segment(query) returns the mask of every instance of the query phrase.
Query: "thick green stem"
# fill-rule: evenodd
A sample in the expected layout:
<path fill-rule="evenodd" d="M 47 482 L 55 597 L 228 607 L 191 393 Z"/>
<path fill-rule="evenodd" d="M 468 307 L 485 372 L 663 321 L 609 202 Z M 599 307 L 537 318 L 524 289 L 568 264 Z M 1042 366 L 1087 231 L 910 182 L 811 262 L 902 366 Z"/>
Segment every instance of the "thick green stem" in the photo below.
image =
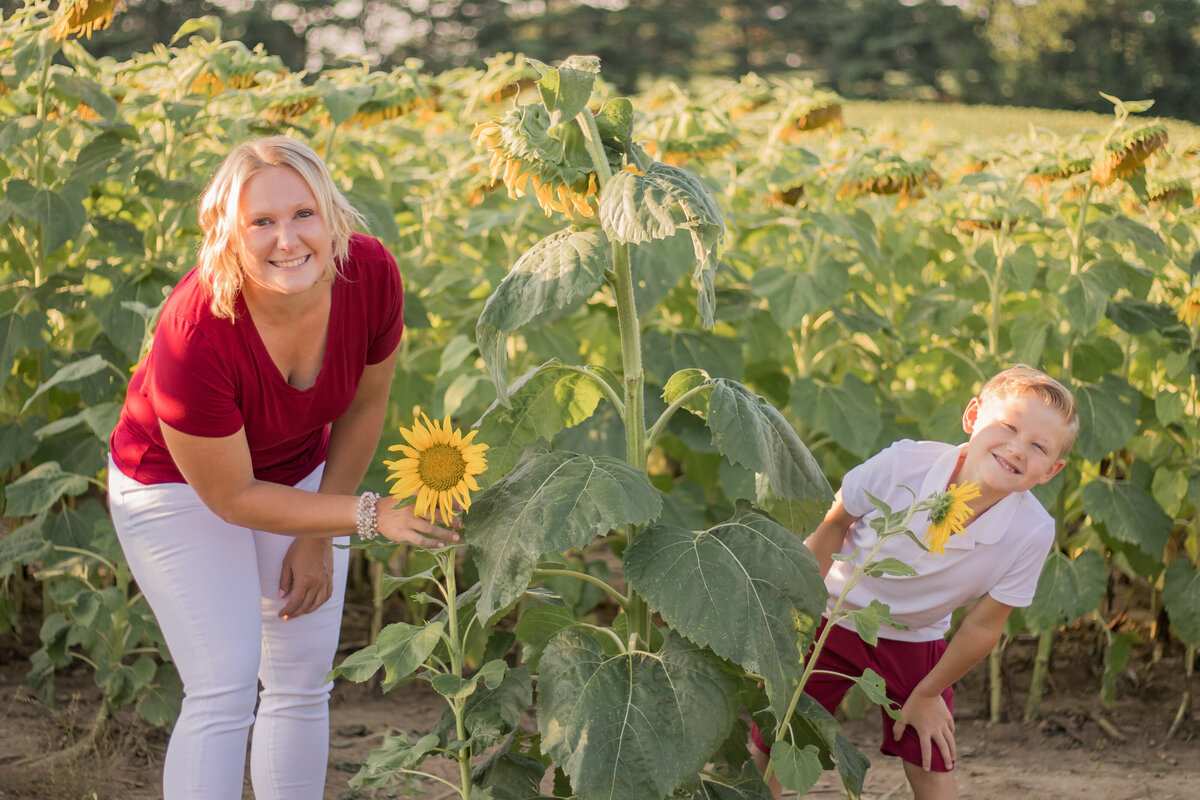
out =
<path fill-rule="evenodd" d="M 447 548 L 436 553 L 437 560 L 444 577 L 444 594 L 448 633 L 447 642 L 450 659 L 450 670 L 456 677 L 463 678 L 463 649 L 459 629 L 457 598 L 455 548 Z M 462 800 L 469 800 L 472 786 L 471 775 L 472 749 L 464 746 L 454 754 L 459 765 L 460 781 L 459 792 Z M 455 720 L 457 739 L 461 742 L 468 739 L 465 723 L 465 708 L 466 698 L 454 698 L 450 704 Z"/>
<path fill-rule="evenodd" d="M 1026 707 L 1024 718 L 1026 722 L 1032 721 L 1038 716 L 1051 656 L 1055 630 L 1051 629 L 1043 632 L 1039 635 L 1037 651 L 1030 683 L 1030 691 Z"/>
<path fill-rule="evenodd" d="M 614 264 L 615 291 L 622 355 L 627 462 L 644 472 L 647 468 L 646 425 L 644 415 L 644 377 L 639 326 L 632 280 L 628 245 L 616 243 L 612 244 Z M 645 641 L 649 641 L 649 611 L 645 602 L 630 586 L 627 591 L 625 606 L 630 625 L 629 630 Z M 627 539 L 631 542 L 634 535 L 634 526 L 628 526 Z"/>
<path fill-rule="evenodd" d="M 378 637 L 382 628 L 383 618 L 383 592 L 382 588 L 384 573 L 384 563 L 380 561 L 371 561 L 369 567 L 372 601 L 372 614 L 369 629 L 369 643 L 374 644 L 378 641 Z"/>
<path fill-rule="evenodd" d="M 613 267 L 611 277 L 616 301 L 622 356 L 627 462 L 644 471 L 647 467 L 646 424 L 644 414 L 644 375 L 642 361 L 640 330 L 631 272 L 629 245 L 622 243 L 612 242 Z M 594 116 L 585 108 L 576 117 L 584 138 L 601 190 L 613 176 L 602 144 Z M 646 602 L 630 587 L 626 596 L 625 607 L 631 634 L 645 642 L 649 640 L 650 616 Z M 627 541 L 631 541 L 635 533 L 634 526 L 628 526 Z"/>
<path fill-rule="evenodd" d="M 1080 273 L 1084 243 L 1086 223 L 1091 194 L 1094 186 L 1089 180 L 1080 204 L 1074 238 L 1070 265 L 1072 276 Z"/>
<path fill-rule="evenodd" d="M 996 723 L 1001 721 L 1003 692 L 1002 685 L 1002 652 L 1001 645 L 998 641 L 989 654 L 989 693 L 990 721 Z"/>

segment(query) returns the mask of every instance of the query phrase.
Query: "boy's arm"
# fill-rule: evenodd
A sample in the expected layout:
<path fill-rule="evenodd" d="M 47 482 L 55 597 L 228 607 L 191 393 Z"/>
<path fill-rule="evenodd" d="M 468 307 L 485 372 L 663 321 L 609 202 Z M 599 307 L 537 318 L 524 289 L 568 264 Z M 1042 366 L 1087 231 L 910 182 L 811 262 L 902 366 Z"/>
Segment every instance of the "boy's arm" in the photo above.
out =
<path fill-rule="evenodd" d="M 826 576 L 832 566 L 832 555 L 840 550 L 844 542 L 847 531 L 860 518 L 850 514 L 845 508 L 839 491 L 835 496 L 834 502 L 821 523 L 805 540 L 805 544 L 813 553 L 818 563 L 822 577 Z"/>
<path fill-rule="evenodd" d="M 908 725 L 912 725 L 920 737 L 923 770 L 930 770 L 932 746 L 937 745 L 946 764 L 953 765 L 956 759 L 953 717 L 941 696 L 942 692 L 965 674 L 985 657 L 999 640 L 1012 607 L 985 595 L 969 610 L 940 660 L 915 688 L 901 710 L 903 720 L 895 723 L 893 732 L 898 740 Z"/>

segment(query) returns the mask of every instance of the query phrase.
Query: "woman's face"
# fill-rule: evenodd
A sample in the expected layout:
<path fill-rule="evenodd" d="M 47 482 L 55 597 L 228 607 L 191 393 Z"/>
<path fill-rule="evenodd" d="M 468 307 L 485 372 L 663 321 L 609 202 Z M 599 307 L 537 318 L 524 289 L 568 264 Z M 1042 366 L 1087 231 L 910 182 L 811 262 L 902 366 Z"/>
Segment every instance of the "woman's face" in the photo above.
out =
<path fill-rule="evenodd" d="M 332 240 L 328 225 L 321 215 L 314 194 L 300 174 L 288 166 L 273 166 L 254 174 L 243 184 L 239 209 L 239 231 L 242 244 L 242 260 L 246 278 L 242 292 L 299 295 L 310 290 L 329 274 L 332 261 Z"/>

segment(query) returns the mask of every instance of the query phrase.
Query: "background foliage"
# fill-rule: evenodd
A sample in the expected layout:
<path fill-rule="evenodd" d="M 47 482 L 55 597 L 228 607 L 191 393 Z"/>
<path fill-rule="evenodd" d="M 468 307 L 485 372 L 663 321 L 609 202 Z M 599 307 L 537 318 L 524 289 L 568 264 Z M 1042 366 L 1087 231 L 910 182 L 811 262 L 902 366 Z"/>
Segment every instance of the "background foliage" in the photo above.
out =
<path fill-rule="evenodd" d="M 848 98 L 937 100 L 1108 112 L 1100 91 L 1123 97 L 1155 97 L 1158 114 L 1200 121 L 1200 101 L 1191 89 L 1194 66 L 1200 58 L 1200 7 L 1192 0 L 1039 0 L 1035 4 L 1018 0 L 655 0 L 524 0 L 504 3 L 451 0 L 397 4 L 388 0 L 244 0 L 128 0 L 128 10 L 106 34 L 85 44 L 93 54 L 124 59 L 170 37 L 189 18 L 212 13 L 223 20 L 224 36 L 252 47 L 261 43 L 293 70 L 317 70 L 364 59 L 375 68 L 389 70 L 414 57 L 431 73 L 464 66 L 481 67 L 484 61 L 505 52 L 519 52 L 548 61 L 572 52 L 601 56 L 606 78 L 626 93 L 642 89 L 655 79 L 735 78 L 751 71 L 767 74 L 797 70 Z M 24 0 L 0 0 L 0 11 L 10 15 Z"/>
<path fill-rule="evenodd" d="M 846 468 L 898 437 L 958 439 L 960 410 L 985 376 L 1016 360 L 1043 365 L 1073 387 L 1081 404 L 1081 437 L 1065 471 L 1039 493 L 1059 521 L 1059 537 L 1033 607 L 1010 624 L 1041 635 L 1048 664 L 1055 630 L 1084 621 L 1106 645 L 1106 668 L 1115 676 L 1137 634 L 1193 654 L 1200 638 L 1198 558 L 1197 337 L 1196 139 L 1185 125 L 1152 135 L 1135 103 L 1068 135 L 1037 127 L 1003 140 L 968 139 L 941 128 L 824 125 L 852 115 L 837 98 L 795 77 L 649 84 L 636 98 L 633 136 L 661 161 L 685 164 L 699 175 L 726 219 L 725 247 L 715 268 L 714 325 L 706 329 L 689 280 L 694 247 L 685 235 L 644 250 L 633 264 L 647 385 L 662 390 L 679 370 L 702 365 L 713 378 L 743 384 L 781 409 L 835 487 Z M 48 703 L 54 701 L 54 671 L 78 659 L 90 664 L 112 711 L 130 704 L 154 723 L 168 724 L 179 689 L 153 621 L 128 575 L 100 499 L 107 437 L 164 295 L 191 264 L 197 242 L 194 199 L 231 142 L 278 131 L 312 142 L 326 154 L 337 179 L 399 261 L 407 289 L 405 341 L 392 397 L 391 423 L 410 420 L 414 406 L 470 424 L 484 415 L 498 395 L 474 331 L 488 297 L 530 247 L 561 227 L 529 198 L 510 198 L 489 173 L 487 156 L 468 141 L 472 125 L 507 112 L 534 74 L 518 56 L 496 56 L 480 68 L 334 67 L 304 77 L 271 52 L 228 39 L 215 19 L 187 20 L 173 40 L 125 57 L 97 58 L 74 39 L 54 40 L 50 5 L 34 3 L 2 23 L 0 46 L 0 363 L 11 364 L 0 401 L 5 538 L 0 539 L 0 628 L 6 635 L 39 630 L 30 679 Z M 649 458 L 650 480 L 663 495 L 662 524 L 686 531 L 709 529 L 738 513 L 737 499 L 757 496 L 755 471 L 725 456 L 697 416 L 677 413 Z M 531 321 L 502 348 L 514 377 L 553 359 L 619 369 L 613 297 L 602 288 L 555 314 Z M 617 459 L 627 451 L 614 417 L 583 390 L 549 423 L 531 386 L 529 424 L 549 424 L 553 447 Z M 1093 169 L 1121 153 L 1132 136 L 1149 157 L 1112 182 L 1093 180 Z M 600 595 L 546 579 L 580 617 L 604 614 Z M 559 555 L 566 567 L 608 578 L 609 564 L 584 548 Z M 1135 595 L 1156 611 L 1148 627 L 1118 630 Z M 567 662 L 565 641 L 548 650 L 550 669 Z M 675 636 L 668 651 L 690 659 L 690 644 Z M 493 482 L 512 467 L 497 448 Z M 596 98 L 615 98 L 617 87 L 599 80 Z M 652 418 L 667 404 L 649 392 Z M 367 483 L 383 483 L 380 465 Z"/>

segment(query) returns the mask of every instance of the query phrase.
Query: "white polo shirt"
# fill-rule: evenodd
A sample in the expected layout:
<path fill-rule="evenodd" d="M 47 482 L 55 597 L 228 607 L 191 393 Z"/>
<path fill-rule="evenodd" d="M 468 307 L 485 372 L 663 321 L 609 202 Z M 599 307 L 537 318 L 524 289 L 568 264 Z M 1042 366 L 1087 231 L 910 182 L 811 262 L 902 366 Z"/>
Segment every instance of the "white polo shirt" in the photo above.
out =
<path fill-rule="evenodd" d="M 891 557 L 906 563 L 919 574 L 912 576 L 865 577 L 850 591 L 842 605 L 843 610 L 859 610 L 875 599 L 888 605 L 894 618 L 908 628 L 880 627 L 879 637 L 907 641 L 930 641 L 943 638 L 950 625 L 952 611 L 987 594 L 999 602 L 1019 608 L 1031 604 L 1044 562 L 1055 539 L 1055 521 L 1029 491 L 1007 495 L 964 528 L 964 535 L 951 535 L 942 555 L 922 550 L 908 537 L 900 534 L 887 540 L 875 560 Z M 897 511 L 908 507 L 915 500 L 905 486 L 911 488 L 919 501 L 945 488 L 966 445 L 927 441 L 900 440 L 851 470 L 842 480 L 841 500 L 848 513 L 861 519 L 848 530 L 841 552 L 844 556 L 858 551 L 853 562 L 834 561 L 825 583 L 831 595 L 826 613 L 831 612 L 855 566 L 864 563 L 878 539 L 869 522 L 880 515 L 867 496 L 868 492 Z M 923 541 L 929 522 L 924 511 L 913 516 L 908 528 Z M 853 630 L 850 619 L 838 623 Z"/>

